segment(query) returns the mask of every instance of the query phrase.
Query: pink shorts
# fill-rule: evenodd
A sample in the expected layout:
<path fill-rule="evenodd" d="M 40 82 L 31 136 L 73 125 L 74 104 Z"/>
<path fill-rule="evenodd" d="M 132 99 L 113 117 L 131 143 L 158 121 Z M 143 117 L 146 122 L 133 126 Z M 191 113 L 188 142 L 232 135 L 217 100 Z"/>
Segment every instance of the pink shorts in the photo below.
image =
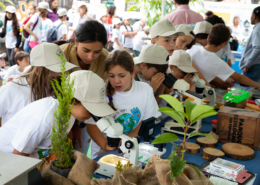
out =
<path fill-rule="evenodd" d="M 29 45 L 31 49 L 32 49 L 39 44 L 41 43 L 36 43 L 33 41 L 29 41 Z"/>

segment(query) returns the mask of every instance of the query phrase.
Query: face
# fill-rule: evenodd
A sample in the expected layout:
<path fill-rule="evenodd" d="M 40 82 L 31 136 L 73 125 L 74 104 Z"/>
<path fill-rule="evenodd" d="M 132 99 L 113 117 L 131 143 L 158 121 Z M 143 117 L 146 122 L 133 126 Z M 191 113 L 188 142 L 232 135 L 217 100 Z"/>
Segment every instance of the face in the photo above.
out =
<path fill-rule="evenodd" d="M 107 23 L 108 19 L 108 15 L 106 15 L 102 17 L 101 20 L 103 23 Z"/>
<path fill-rule="evenodd" d="M 33 6 L 29 6 L 28 11 L 30 15 L 34 14 L 36 12 L 36 8 L 35 10 Z"/>
<path fill-rule="evenodd" d="M 173 35 L 168 37 L 163 37 L 159 36 L 157 39 L 153 39 L 155 42 L 156 43 L 161 46 L 165 48 L 169 53 L 170 57 L 172 55 L 175 49 L 176 45 L 176 41 L 177 35 Z M 154 44 L 153 41 L 152 43 Z"/>
<path fill-rule="evenodd" d="M 126 25 L 130 25 L 130 19 L 126 19 L 128 20 L 124 20 L 124 24 Z"/>
<path fill-rule="evenodd" d="M 140 27 L 141 25 L 142 27 L 146 25 L 145 24 L 141 19 L 140 23 Z"/>
<path fill-rule="evenodd" d="M 143 77 L 146 81 L 150 81 L 153 76 L 157 73 L 158 73 L 158 71 L 155 67 L 151 67 L 148 69 L 147 65 L 145 63 L 141 63 L 140 65 L 141 71 Z"/>
<path fill-rule="evenodd" d="M 171 72 L 173 75 L 174 76 L 178 79 L 183 79 L 185 75 L 179 68 L 173 65 L 170 65 Z"/>
<path fill-rule="evenodd" d="M 240 21 L 240 17 L 236 17 L 234 21 L 235 25 L 239 25 Z"/>
<path fill-rule="evenodd" d="M 82 14 L 84 14 L 88 11 L 87 10 L 86 6 L 81 6 L 79 9 L 79 13 Z"/>
<path fill-rule="evenodd" d="M 67 15 L 63 16 L 62 20 L 64 21 L 67 20 Z"/>
<path fill-rule="evenodd" d="M 121 25 L 120 23 L 116 25 L 115 24 L 116 29 L 119 29 Z"/>
<path fill-rule="evenodd" d="M 80 103 L 75 105 L 74 104 L 72 111 L 71 109 L 71 114 L 78 120 L 81 122 L 83 122 L 88 119 L 92 117 L 91 116 L 87 109 Z"/>
<path fill-rule="evenodd" d="M 188 50 L 187 49 L 187 48 L 191 43 L 193 40 L 193 38 L 189 36 L 185 35 L 181 35 L 177 37 L 176 42 L 176 49 Z"/>
<path fill-rule="evenodd" d="M 6 15 L 8 19 L 12 19 L 13 14 L 8 12 L 6 12 Z"/>
<path fill-rule="evenodd" d="M 21 60 L 23 61 L 16 61 L 20 64 L 18 65 L 22 67 L 27 67 L 29 64 L 29 57 L 25 57 Z"/>
<path fill-rule="evenodd" d="M 51 4 L 53 9 L 57 8 L 57 0 L 56 0 L 51 3 L 53 4 Z"/>
<path fill-rule="evenodd" d="M 6 63 L 5 64 L 5 59 L 4 58 L 0 58 L 0 68 L 3 67 L 5 67 Z"/>
<path fill-rule="evenodd" d="M 102 43 L 97 41 L 98 42 L 88 43 L 78 43 L 75 38 L 75 41 L 77 49 L 77 56 L 81 59 L 83 63 L 88 64 L 92 63 L 91 62 L 99 57 L 104 46 Z"/>
<path fill-rule="evenodd" d="M 114 15 L 116 15 L 116 8 L 114 11 Z"/>

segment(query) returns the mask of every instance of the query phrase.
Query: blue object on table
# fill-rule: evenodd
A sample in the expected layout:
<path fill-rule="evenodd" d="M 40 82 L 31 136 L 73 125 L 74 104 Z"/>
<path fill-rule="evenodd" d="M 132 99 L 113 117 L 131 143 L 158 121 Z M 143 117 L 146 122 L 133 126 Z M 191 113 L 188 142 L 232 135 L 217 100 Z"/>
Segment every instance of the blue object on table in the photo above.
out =
<path fill-rule="evenodd" d="M 242 54 L 244 53 L 233 52 L 232 53 L 235 58 L 235 62 L 236 63 L 232 64 L 232 69 L 236 72 L 240 74 L 242 74 L 242 70 L 240 70 L 239 65 L 240 61 L 242 57 Z"/>
<path fill-rule="evenodd" d="M 245 47 L 244 46 L 243 47 L 241 43 L 240 45 L 239 43 L 237 51 L 240 52 L 244 52 Z"/>

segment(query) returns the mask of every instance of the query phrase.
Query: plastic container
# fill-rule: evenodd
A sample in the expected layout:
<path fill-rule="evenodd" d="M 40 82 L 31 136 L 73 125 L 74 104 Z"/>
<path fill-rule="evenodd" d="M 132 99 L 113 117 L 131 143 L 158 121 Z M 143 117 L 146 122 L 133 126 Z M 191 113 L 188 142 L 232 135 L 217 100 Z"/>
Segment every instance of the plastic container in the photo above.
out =
<path fill-rule="evenodd" d="M 215 120 L 212 120 L 212 132 L 216 133 L 217 127 L 217 119 L 213 119 Z"/>
<path fill-rule="evenodd" d="M 245 108 L 249 97 L 250 97 L 250 95 L 248 91 L 245 91 L 240 89 L 237 89 L 233 90 L 225 94 L 226 95 L 222 98 L 225 100 L 225 106 L 227 106 L 237 108 L 243 108 L 241 109 Z"/>

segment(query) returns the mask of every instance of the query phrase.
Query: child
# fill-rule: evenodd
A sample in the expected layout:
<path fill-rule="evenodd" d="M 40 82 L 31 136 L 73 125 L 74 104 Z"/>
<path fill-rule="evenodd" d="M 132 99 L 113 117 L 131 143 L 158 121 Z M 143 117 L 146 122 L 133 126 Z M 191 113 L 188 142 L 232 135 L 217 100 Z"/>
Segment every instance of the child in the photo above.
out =
<path fill-rule="evenodd" d="M 168 52 L 170 56 L 171 56 L 176 48 L 176 40 L 178 36 L 179 35 L 183 34 L 182 32 L 178 32 L 175 28 L 173 24 L 167 19 L 163 20 L 161 20 L 157 22 L 152 26 L 150 31 L 151 39 L 151 43 L 153 44 L 157 43 L 159 45 L 164 47 Z"/>
<path fill-rule="evenodd" d="M 145 44 L 147 44 L 147 41 L 142 39 L 144 38 L 148 38 L 149 32 L 150 32 L 150 28 L 149 26 L 145 26 L 142 30 L 137 33 L 138 34 L 134 37 L 133 44 L 133 52 L 136 57 L 138 57 L 139 56 L 142 49 L 142 46 Z"/>
<path fill-rule="evenodd" d="M 11 118 L 20 110 L 27 105 L 33 101 L 39 100 L 48 96 L 52 96 L 54 93 L 49 80 L 55 79 L 59 79 L 60 68 L 61 60 L 56 54 L 60 54 L 64 55 L 60 47 L 55 44 L 47 43 L 45 42 L 34 48 L 31 53 L 31 68 L 27 71 L 19 78 L 14 80 L 14 82 L 9 82 L 8 84 L 1 88 L 0 95 L 0 105 L 5 105 L 0 107 L 0 117 L 2 117 L 2 124 L 4 124 Z M 68 62 L 66 64 L 66 69 L 68 70 L 78 67 Z"/>
<path fill-rule="evenodd" d="M 120 31 L 122 34 L 122 42 L 125 48 L 127 48 L 131 50 L 132 52 L 133 48 L 133 39 L 137 33 L 137 32 L 133 30 L 132 26 L 130 24 L 131 19 L 130 17 L 126 15 L 123 19 L 123 23 L 121 27 L 120 26 Z"/>
<path fill-rule="evenodd" d="M 148 23 L 148 19 L 144 17 L 141 19 L 141 20 L 134 23 L 133 28 L 134 31 L 138 32 L 142 31 L 143 27 Z"/>
<path fill-rule="evenodd" d="M 42 22 L 41 30 L 42 32 L 42 42 L 46 42 L 47 40 L 47 35 L 49 30 L 53 28 L 54 25 L 52 21 L 46 17 L 45 17 Z"/>
<path fill-rule="evenodd" d="M 185 34 L 183 35 L 179 35 L 176 40 L 176 48 L 179 49 L 185 50 L 189 49 L 194 45 L 195 41 L 195 35 L 190 26 L 183 24 L 182 24 L 175 26 L 176 30 L 177 31 L 182 32 Z"/>
<path fill-rule="evenodd" d="M 5 125 L 0 128 L 0 150 L 4 152 L 41 159 L 47 157 L 50 153 L 52 128 L 55 124 L 55 118 L 53 114 L 59 104 L 58 100 L 53 96 L 47 97 L 40 100 L 36 101 L 25 107 L 9 120 Z M 71 111 L 70 127 L 68 129 L 68 133 L 74 129 L 72 128 L 79 127 L 82 131 L 82 128 L 77 124 L 73 125 L 76 119 L 81 122 L 83 122 L 91 117 L 90 113 L 99 117 L 104 117 L 114 113 L 113 109 L 107 105 L 102 95 L 105 91 L 104 81 L 94 73 L 90 71 L 83 70 L 74 72 L 71 75 L 71 82 L 74 78 L 74 87 L 75 92 L 74 97 L 75 103 Z M 55 68 L 55 70 L 59 70 L 60 66 L 59 65 L 49 66 Z"/>
<path fill-rule="evenodd" d="M 105 28 L 107 32 L 107 38 L 109 42 L 110 38 L 110 26 L 107 24 L 108 20 L 108 13 L 107 12 L 103 12 L 103 14 L 101 14 L 100 20 L 99 18 L 100 23 L 102 23 Z"/>
<path fill-rule="evenodd" d="M 1 55 L 0 53 L 0 89 L 2 85 L 2 81 L 5 74 L 5 70 L 2 68 L 4 68 L 6 64 L 5 63 L 5 59 L 4 58 L 6 57 L 6 53 L 2 53 Z"/>
<path fill-rule="evenodd" d="M 112 41 L 114 42 L 113 45 L 113 49 L 116 50 L 123 49 L 124 47 L 122 43 L 122 33 L 120 31 L 121 22 L 119 18 L 114 18 L 113 21 L 114 26 L 112 34 Z"/>
<path fill-rule="evenodd" d="M 208 40 L 208 44 L 204 47 L 195 45 L 191 48 L 193 49 L 187 51 L 191 56 L 193 62 L 209 83 L 217 77 L 223 81 L 218 83 L 222 86 L 229 77 L 230 77 L 235 80 L 242 84 L 253 87 L 257 87 L 259 91 L 260 89 L 260 84 L 257 83 L 244 76 L 237 73 L 218 57 L 215 53 L 216 52 L 223 48 L 229 41 L 230 37 L 230 32 L 228 28 L 223 24 L 217 24 L 212 27 L 212 28 L 209 34 Z"/>
<path fill-rule="evenodd" d="M 19 76 L 23 74 L 24 72 L 30 68 L 29 63 L 29 56 L 31 56 L 27 53 L 23 51 L 20 51 L 15 54 L 15 59 L 16 65 L 13 66 L 8 69 L 3 79 L 5 80 L 5 82 L 11 81 L 9 77 L 13 75 L 17 75 Z"/>
<path fill-rule="evenodd" d="M 106 94 L 106 100 L 113 109 L 116 110 L 116 113 L 112 115 L 115 121 L 120 123 L 124 128 L 124 133 L 130 137 L 135 137 L 137 136 L 143 120 L 153 117 L 158 118 L 161 114 L 157 111 L 159 109 L 154 97 L 152 88 L 147 84 L 140 82 L 134 80 L 135 74 L 134 64 L 133 59 L 130 54 L 126 51 L 122 50 L 116 50 L 109 55 L 106 60 L 106 70 L 108 74 L 109 81 L 107 85 Z M 88 120 L 87 129 L 89 134 L 93 140 L 92 152 L 92 158 L 96 157 L 100 147 L 104 150 L 112 150 L 114 149 L 107 146 L 107 140 L 99 130 L 95 123 Z M 97 144 L 93 144 L 94 142 Z"/>
<path fill-rule="evenodd" d="M 60 9 L 59 9 L 57 13 L 58 15 L 58 20 L 54 22 L 54 26 L 57 30 L 57 40 L 66 40 L 67 34 L 67 28 L 65 24 L 63 22 L 67 20 L 67 10 L 63 8 L 62 8 Z"/>
<path fill-rule="evenodd" d="M 16 8 L 13 6 L 7 6 L 6 9 L 6 13 L 4 22 L 4 26 L 3 30 L 0 34 L 0 37 L 6 37 L 5 44 L 8 57 L 9 65 L 11 66 L 15 65 L 15 63 L 14 59 L 15 53 L 19 51 L 19 47 L 21 42 L 21 36 L 20 29 L 21 25 L 18 22 L 18 20 L 16 16 Z"/>
<path fill-rule="evenodd" d="M 205 46 L 207 45 L 207 41 L 208 35 L 210 31 L 213 26 L 211 23 L 204 21 L 202 22 L 200 22 L 196 23 L 195 27 L 193 31 L 195 35 L 195 45 Z"/>

